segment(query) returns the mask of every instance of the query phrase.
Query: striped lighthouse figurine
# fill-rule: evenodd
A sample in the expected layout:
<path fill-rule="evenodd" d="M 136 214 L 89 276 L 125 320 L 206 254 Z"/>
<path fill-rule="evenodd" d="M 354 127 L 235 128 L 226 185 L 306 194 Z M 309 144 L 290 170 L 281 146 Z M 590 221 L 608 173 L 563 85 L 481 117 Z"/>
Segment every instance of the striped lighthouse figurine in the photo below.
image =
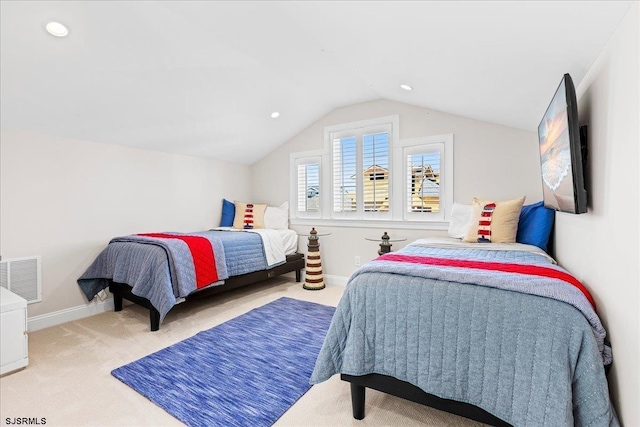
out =
<path fill-rule="evenodd" d="M 303 288 L 309 290 L 320 290 L 326 288 L 323 280 L 321 258 L 320 253 L 319 238 L 316 231 L 313 227 L 308 236 L 308 249 L 306 265 L 305 280 Z"/>
<path fill-rule="evenodd" d="M 253 229 L 254 227 L 254 220 L 253 211 L 254 205 L 250 203 L 249 202 L 246 206 L 244 217 L 243 219 L 244 229 Z"/>

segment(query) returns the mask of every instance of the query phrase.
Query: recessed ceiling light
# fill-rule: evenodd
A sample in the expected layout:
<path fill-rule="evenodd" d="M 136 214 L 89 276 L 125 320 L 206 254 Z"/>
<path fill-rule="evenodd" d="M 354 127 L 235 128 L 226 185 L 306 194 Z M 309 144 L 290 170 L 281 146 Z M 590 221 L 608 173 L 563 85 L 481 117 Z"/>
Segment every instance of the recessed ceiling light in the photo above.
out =
<path fill-rule="evenodd" d="M 58 37 L 64 37 L 68 35 L 68 29 L 63 25 L 57 22 L 50 22 L 46 24 L 46 30 L 52 35 Z"/>
<path fill-rule="evenodd" d="M 412 89 L 412 87 L 408 85 L 404 84 L 401 84 L 400 87 L 405 90 L 407 91 L 411 91 Z"/>
<path fill-rule="evenodd" d="M 272 113 L 271 114 L 271 118 L 275 118 L 279 117 L 280 113 L 278 112 L 274 112 Z"/>

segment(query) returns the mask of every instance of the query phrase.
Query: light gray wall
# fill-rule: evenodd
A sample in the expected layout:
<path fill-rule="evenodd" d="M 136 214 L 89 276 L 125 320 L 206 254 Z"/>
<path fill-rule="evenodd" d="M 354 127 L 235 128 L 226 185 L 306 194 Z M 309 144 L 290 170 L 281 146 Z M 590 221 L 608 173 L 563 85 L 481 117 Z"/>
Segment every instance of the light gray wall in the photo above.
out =
<path fill-rule="evenodd" d="M 28 316 L 31 317 L 87 305 L 76 281 L 113 236 L 143 232 L 203 230 L 219 225 L 222 197 L 244 199 L 250 196 L 250 167 L 185 156 L 49 136 L 36 133 L 2 129 L 0 135 L 0 253 L 4 259 L 36 255 L 42 255 L 42 278 L 43 302 L 28 305 Z"/>
<path fill-rule="evenodd" d="M 592 293 L 597 303 L 598 312 L 606 327 L 612 344 L 614 360 L 609 378 L 613 397 L 624 426 L 640 426 L 640 371 L 638 367 L 640 358 L 640 335 L 639 224 L 640 220 L 639 195 L 639 98 L 639 6 L 635 3 L 578 88 L 580 125 L 588 124 L 589 150 L 587 173 L 588 213 L 579 215 L 557 213 L 555 232 L 556 257 L 561 264 L 575 274 Z"/>
<path fill-rule="evenodd" d="M 253 199 L 277 205 L 289 199 L 289 154 L 293 152 L 324 149 L 323 129 L 327 126 L 398 114 L 400 126 L 400 139 L 407 139 L 453 133 L 454 137 L 454 200 L 469 204 L 474 196 L 502 200 L 526 196 L 526 204 L 541 200 L 542 194 L 537 134 L 387 100 L 379 100 L 336 109 L 324 116 L 253 166 Z M 332 235 L 321 239 L 324 272 L 330 276 L 349 277 L 355 269 L 355 256 L 360 256 L 363 263 L 377 256 L 377 243 L 365 241 L 365 237 L 380 237 L 384 230 L 364 227 L 321 227 Z M 429 235 L 440 235 L 444 232 L 409 229 L 388 230 L 393 238 L 407 238 L 407 242 Z M 293 226 L 297 231 L 308 231 L 307 227 Z M 300 238 L 300 248 L 304 250 L 306 241 Z M 406 243 L 395 243 L 394 249 L 403 247 Z"/>

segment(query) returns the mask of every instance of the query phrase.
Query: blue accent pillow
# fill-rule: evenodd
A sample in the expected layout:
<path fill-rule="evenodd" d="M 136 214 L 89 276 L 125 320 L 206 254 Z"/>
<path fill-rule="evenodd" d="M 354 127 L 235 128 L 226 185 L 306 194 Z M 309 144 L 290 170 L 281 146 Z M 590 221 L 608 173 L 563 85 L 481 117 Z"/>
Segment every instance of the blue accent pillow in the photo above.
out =
<path fill-rule="evenodd" d="M 232 227 L 234 222 L 235 214 L 235 204 L 225 199 L 223 199 L 222 213 L 221 217 L 220 226 L 223 227 Z"/>
<path fill-rule="evenodd" d="M 543 201 L 534 204 L 523 206 L 519 218 L 516 242 L 527 244 L 534 245 L 542 249 L 546 252 L 549 239 L 554 222 L 555 215 L 555 211 L 544 206 Z"/>

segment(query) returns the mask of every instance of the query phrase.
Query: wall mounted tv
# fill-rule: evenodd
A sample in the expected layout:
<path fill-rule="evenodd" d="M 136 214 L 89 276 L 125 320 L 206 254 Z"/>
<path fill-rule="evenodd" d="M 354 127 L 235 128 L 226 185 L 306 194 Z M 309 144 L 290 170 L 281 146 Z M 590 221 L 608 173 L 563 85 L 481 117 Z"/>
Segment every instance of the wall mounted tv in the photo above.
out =
<path fill-rule="evenodd" d="M 585 187 L 584 171 L 587 152 L 587 138 L 586 125 L 579 129 L 576 95 L 573 83 L 569 74 L 565 74 L 548 107 L 538 128 L 539 143 L 544 205 L 555 210 L 577 214 L 587 212 L 587 193 Z"/>

